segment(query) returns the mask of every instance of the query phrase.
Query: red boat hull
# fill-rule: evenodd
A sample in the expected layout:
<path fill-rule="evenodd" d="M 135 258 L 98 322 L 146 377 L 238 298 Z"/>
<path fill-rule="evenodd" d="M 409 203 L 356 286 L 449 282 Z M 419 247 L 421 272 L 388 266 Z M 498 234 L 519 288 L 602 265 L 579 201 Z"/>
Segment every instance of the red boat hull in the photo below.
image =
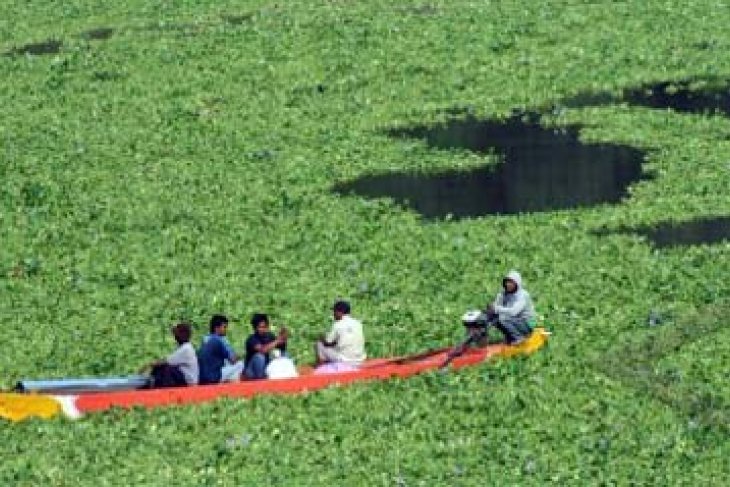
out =
<path fill-rule="evenodd" d="M 87 413 L 106 410 L 116 407 L 122 408 L 141 407 L 150 408 L 200 403 L 224 397 L 235 398 L 246 398 L 261 394 L 294 394 L 317 390 L 336 385 L 343 385 L 358 381 L 381 380 L 392 378 L 404 378 L 439 368 L 445 363 L 451 349 L 440 349 L 416 355 L 389 359 L 375 359 L 367 361 L 355 370 L 326 373 L 315 373 L 310 369 L 300 371 L 300 377 L 288 379 L 248 381 L 210 385 L 163 389 L 104 392 L 74 395 L 24 394 L 8 393 L 0 395 L 0 417 L 16 421 L 32 417 L 51 418 L 60 414 L 75 418 Z M 450 362 L 449 366 L 456 369 L 477 364 L 494 357 L 506 357 L 530 354 L 539 349 L 547 342 L 548 332 L 537 327 L 527 340 L 516 346 L 497 344 L 482 348 L 470 349 Z"/>

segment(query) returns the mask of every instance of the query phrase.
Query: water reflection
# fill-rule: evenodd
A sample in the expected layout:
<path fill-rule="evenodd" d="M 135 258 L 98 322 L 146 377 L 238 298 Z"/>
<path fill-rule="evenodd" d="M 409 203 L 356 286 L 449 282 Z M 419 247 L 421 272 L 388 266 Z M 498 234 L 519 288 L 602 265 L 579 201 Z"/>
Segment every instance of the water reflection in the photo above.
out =
<path fill-rule="evenodd" d="M 607 143 L 583 144 L 578 139 L 579 126 L 568 126 L 557 130 L 540 126 L 538 114 L 514 116 L 505 120 L 479 120 L 472 117 L 435 127 L 418 127 L 392 132 L 391 136 L 425 139 L 429 146 L 440 149 L 464 148 L 480 153 L 495 153 L 501 156 L 502 163 L 469 171 L 447 171 L 434 174 L 394 173 L 368 176 L 336 186 L 335 191 L 341 194 L 353 193 L 371 198 L 390 197 L 400 204 L 409 206 L 429 219 L 477 217 L 492 214 L 512 214 L 555 210 L 618 202 L 627 195 L 627 189 L 630 184 L 645 177 L 642 173 L 643 151 L 630 147 Z"/>

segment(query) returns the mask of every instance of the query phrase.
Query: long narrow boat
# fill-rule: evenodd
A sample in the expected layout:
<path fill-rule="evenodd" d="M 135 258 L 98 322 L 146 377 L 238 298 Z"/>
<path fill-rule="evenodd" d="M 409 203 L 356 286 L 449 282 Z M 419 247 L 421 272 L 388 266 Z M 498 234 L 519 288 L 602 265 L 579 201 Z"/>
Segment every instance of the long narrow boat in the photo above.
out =
<path fill-rule="evenodd" d="M 96 392 L 73 394 L 57 389 L 60 393 L 53 394 L 27 393 L 0 393 L 0 417 L 14 421 L 19 421 L 33 417 L 52 418 L 61 415 L 75 419 L 87 413 L 107 410 L 115 407 L 128 408 L 140 406 L 150 408 L 206 402 L 222 397 L 237 398 L 246 398 L 261 394 L 293 394 L 322 389 L 334 385 L 343 385 L 358 381 L 383 380 L 396 377 L 403 378 L 439 368 L 446 360 L 451 349 L 445 348 L 414 355 L 385 359 L 371 359 L 354 369 L 328 373 L 301 369 L 299 377 L 289 379 L 249 381 L 200 386 L 159 389 L 131 390 L 103 390 Z M 536 328 L 525 341 L 515 346 L 495 344 L 480 348 L 473 348 L 451 361 L 450 368 L 460 368 L 478 364 L 490 358 L 528 355 L 540 349 L 547 341 L 549 334 L 544 328 Z M 114 379 L 109 387 L 117 387 L 122 383 Z M 40 382 L 29 382 L 31 392 L 33 383 L 40 388 Z M 139 378 L 130 378 L 132 384 Z M 95 379 L 83 379 L 92 383 Z"/>

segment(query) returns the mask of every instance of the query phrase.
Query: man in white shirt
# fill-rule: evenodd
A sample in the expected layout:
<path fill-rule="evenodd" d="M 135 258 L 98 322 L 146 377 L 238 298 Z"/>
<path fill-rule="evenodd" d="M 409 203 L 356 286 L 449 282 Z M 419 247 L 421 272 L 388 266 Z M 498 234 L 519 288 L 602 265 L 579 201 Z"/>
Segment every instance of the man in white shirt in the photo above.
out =
<path fill-rule="evenodd" d="M 347 301 L 339 300 L 333 306 L 334 323 L 330 332 L 320 338 L 316 345 L 317 365 L 332 362 L 345 362 L 351 364 L 358 364 L 366 359 L 366 354 L 364 348 L 364 336 L 361 322 L 350 316 L 350 305 Z"/>
<path fill-rule="evenodd" d="M 185 323 L 181 323 L 171 329 L 173 335 L 179 347 L 165 359 L 155 361 L 143 367 L 140 373 L 151 368 L 152 387 L 172 387 L 198 384 L 199 376 L 199 368 L 196 352 L 190 341 L 192 330 L 189 324 Z"/>
<path fill-rule="evenodd" d="M 198 385 L 199 371 L 197 356 L 195 348 L 190 342 L 190 326 L 186 324 L 181 324 L 176 326 L 173 330 L 176 340 L 179 344 L 178 348 L 164 360 L 170 366 L 179 368 L 183 375 L 187 385 Z"/>

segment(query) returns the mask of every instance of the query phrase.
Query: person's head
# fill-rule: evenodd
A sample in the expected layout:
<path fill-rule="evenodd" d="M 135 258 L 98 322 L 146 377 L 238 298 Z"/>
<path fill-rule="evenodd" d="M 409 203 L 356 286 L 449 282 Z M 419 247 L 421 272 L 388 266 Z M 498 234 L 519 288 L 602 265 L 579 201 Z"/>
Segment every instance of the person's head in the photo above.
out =
<path fill-rule="evenodd" d="M 503 287 L 506 293 L 510 294 L 516 292 L 520 288 L 521 284 L 521 278 L 520 274 L 516 271 L 512 270 L 505 276 L 502 282 Z"/>
<path fill-rule="evenodd" d="M 186 323 L 179 323 L 171 329 L 173 335 L 178 344 L 181 345 L 190 341 L 192 332 L 191 326 Z"/>
<path fill-rule="evenodd" d="M 344 316 L 350 314 L 350 305 L 347 301 L 343 300 L 337 300 L 333 306 L 333 315 L 336 320 L 340 320 Z"/>
<path fill-rule="evenodd" d="M 259 335 L 263 335 L 269 332 L 270 327 L 269 322 L 268 315 L 261 313 L 255 313 L 251 319 L 250 323 L 255 333 Z"/>
<path fill-rule="evenodd" d="M 226 316 L 222 315 L 213 315 L 210 322 L 210 333 L 222 336 L 226 335 L 227 331 L 228 320 Z"/>

